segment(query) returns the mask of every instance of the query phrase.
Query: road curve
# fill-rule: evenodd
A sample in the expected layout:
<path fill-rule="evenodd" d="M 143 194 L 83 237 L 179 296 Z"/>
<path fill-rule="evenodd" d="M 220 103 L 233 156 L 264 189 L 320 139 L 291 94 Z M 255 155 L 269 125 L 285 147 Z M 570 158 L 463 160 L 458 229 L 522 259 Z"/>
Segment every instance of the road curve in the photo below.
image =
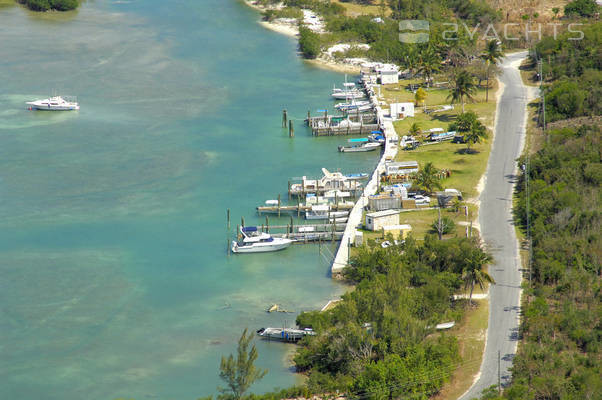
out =
<path fill-rule="evenodd" d="M 488 269 L 497 284 L 491 286 L 489 293 L 489 319 L 485 349 L 478 379 L 467 392 L 460 397 L 461 400 L 479 398 L 483 389 L 498 383 L 498 350 L 501 357 L 500 369 L 502 387 L 510 382 L 511 375 L 509 370 L 516 352 L 518 337 L 521 276 L 518 244 L 512 217 L 512 199 L 516 170 L 516 160 L 521 152 L 525 134 L 527 94 L 527 89 L 523 83 L 518 68 L 521 60 L 527 56 L 526 52 L 509 54 L 501 63 L 502 73 L 499 79 L 505 85 L 497 110 L 494 141 L 487 169 L 485 185 L 480 197 L 479 221 L 481 228 L 481 234 L 489 251 L 493 254 L 495 261 Z"/>

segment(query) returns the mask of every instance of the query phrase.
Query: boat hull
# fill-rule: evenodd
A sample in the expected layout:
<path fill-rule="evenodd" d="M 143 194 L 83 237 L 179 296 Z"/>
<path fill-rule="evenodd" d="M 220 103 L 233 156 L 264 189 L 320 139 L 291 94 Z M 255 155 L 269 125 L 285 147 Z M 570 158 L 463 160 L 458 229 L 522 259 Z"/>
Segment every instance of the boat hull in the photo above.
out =
<path fill-rule="evenodd" d="M 342 146 L 338 148 L 340 152 L 365 152 L 374 151 L 379 148 L 380 148 L 380 146 L 362 147 L 342 147 Z"/>
<path fill-rule="evenodd" d="M 67 107 L 59 106 L 50 106 L 52 107 L 37 105 L 33 105 L 29 104 L 33 110 L 46 111 L 72 111 L 79 110 L 79 106 L 71 106 Z"/>
<path fill-rule="evenodd" d="M 256 253 L 273 252 L 283 250 L 290 246 L 292 243 L 292 239 L 280 239 L 276 243 L 272 242 L 264 244 L 265 243 L 258 243 L 251 245 L 244 246 L 240 246 L 237 242 L 232 242 L 232 249 L 231 247 L 233 253 Z"/>

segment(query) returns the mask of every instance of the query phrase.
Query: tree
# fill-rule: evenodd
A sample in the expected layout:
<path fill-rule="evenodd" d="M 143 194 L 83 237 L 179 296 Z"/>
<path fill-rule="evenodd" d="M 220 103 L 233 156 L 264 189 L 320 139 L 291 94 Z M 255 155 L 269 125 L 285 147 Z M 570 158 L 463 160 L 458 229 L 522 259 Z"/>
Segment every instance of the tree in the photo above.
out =
<path fill-rule="evenodd" d="M 593 17 L 598 11 L 598 6 L 595 0 L 574 0 L 566 5 L 564 9 L 565 16 L 570 16 Z"/>
<path fill-rule="evenodd" d="M 417 174 L 415 183 L 429 193 L 433 193 L 432 192 L 434 188 L 441 189 L 442 187 L 438 176 L 439 170 L 433 166 L 433 162 L 428 162 Z"/>
<path fill-rule="evenodd" d="M 487 68 L 487 75 L 486 98 L 486 102 L 488 102 L 488 92 L 489 86 L 490 66 L 493 65 L 497 65 L 504 56 L 500 44 L 496 38 L 487 42 L 484 50 L 480 57 L 486 62 Z"/>
<path fill-rule="evenodd" d="M 483 139 L 487 138 L 488 136 L 486 127 L 478 120 L 478 116 L 474 112 L 470 111 L 461 114 L 457 117 L 453 124 L 450 125 L 450 130 L 459 132 L 464 135 L 464 139 L 467 145 L 467 152 L 470 152 L 470 146 L 479 142 Z"/>
<path fill-rule="evenodd" d="M 462 279 L 464 282 L 464 286 L 465 290 L 470 288 L 469 303 L 472 304 L 472 296 L 475 285 L 477 285 L 483 290 L 486 283 L 496 284 L 494 280 L 488 273 L 484 271 L 484 267 L 493 261 L 493 257 L 481 248 L 476 246 L 475 246 L 469 250 L 464 260 L 465 266 L 462 273 Z"/>
<path fill-rule="evenodd" d="M 553 7 L 552 10 L 553 14 L 554 12 L 554 16 L 555 20 L 557 18 L 560 11 L 560 8 L 558 7 Z"/>
<path fill-rule="evenodd" d="M 418 66 L 418 71 L 424 74 L 426 78 L 427 83 L 427 87 L 428 87 L 434 73 L 440 71 L 441 67 L 441 61 L 439 57 L 436 53 L 433 48 L 429 47 L 427 50 L 422 53 L 419 59 Z"/>
<path fill-rule="evenodd" d="M 422 132 L 419 124 L 417 123 L 413 123 L 410 127 L 408 132 L 411 136 L 415 136 L 420 134 Z"/>
<path fill-rule="evenodd" d="M 299 46 L 302 53 L 305 58 L 310 59 L 314 59 L 318 57 L 321 51 L 320 36 L 305 26 L 300 26 L 299 31 Z"/>
<path fill-rule="evenodd" d="M 453 86 L 450 90 L 450 95 L 446 98 L 451 99 L 451 103 L 453 104 L 460 101 L 462 106 L 462 113 L 464 113 L 464 103 L 466 98 L 470 101 L 474 101 L 473 97 L 476 92 L 476 88 L 474 84 L 473 77 L 465 71 L 463 70 L 456 75 L 454 79 Z"/>
<path fill-rule="evenodd" d="M 421 104 L 421 102 L 424 106 L 425 112 L 426 110 L 426 105 L 425 101 L 427 97 L 428 94 L 427 93 L 424 89 L 420 88 L 418 88 L 415 94 L 415 98 L 416 104 L 417 106 Z"/>
<path fill-rule="evenodd" d="M 470 129 L 464 137 L 464 139 L 467 145 L 467 152 L 470 152 L 470 148 L 472 144 L 480 143 L 482 139 L 486 139 L 488 136 L 486 127 L 479 121 L 477 119 L 472 125 Z"/>
<path fill-rule="evenodd" d="M 442 240 L 442 236 L 450 233 L 454 230 L 455 226 L 454 221 L 450 217 L 446 216 L 441 217 L 441 212 L 439 208 L 439 216 L 431 225 L 431 232 L 439 234 L 438 235 L 439 240 Z"/>
<path fill-rule="evenodd" d="M 228 358 L 222 357 L 220 368 L 220 378 L 227 384 L 228 388 L 219 388 L 223 398 L 227 399 L 240 400 L 253 383 L 261 379 L 267 374 L 267 370 L 257 368 L 254 363 L 258 356 L 256 348 L 254 344 L 249 351 L 249 346 L 253 338 L 252 334 L 247 335 L 248 331 L 246 328 L 242 334 L 238 342 L 237 359 L 231 354 Z"/>

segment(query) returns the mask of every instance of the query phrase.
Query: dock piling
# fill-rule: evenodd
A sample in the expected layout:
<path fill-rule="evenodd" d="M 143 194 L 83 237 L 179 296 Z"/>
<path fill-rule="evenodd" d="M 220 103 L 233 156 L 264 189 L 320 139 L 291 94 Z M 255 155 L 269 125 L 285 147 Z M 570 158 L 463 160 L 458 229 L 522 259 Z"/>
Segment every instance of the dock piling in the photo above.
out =
<path fill-rule="evenodd" d="M 286 128 L 287 126 L 287 122 L 288 118 L 287 117 L 287 110 L 285 109 L 283 110 L 282 123 L 282 128 Z"/>
<path fill-rule="evenodd" d="M 293 121 L 291 120 L 289 120 L 289 138 L 293 138 L 294 136 L 294 128 Z"/>
<path fill-rule="evenodd" d="M 282 216 L 281 215 L 281 196 L 282 195 L 278 194 L 278 217 Z"/>

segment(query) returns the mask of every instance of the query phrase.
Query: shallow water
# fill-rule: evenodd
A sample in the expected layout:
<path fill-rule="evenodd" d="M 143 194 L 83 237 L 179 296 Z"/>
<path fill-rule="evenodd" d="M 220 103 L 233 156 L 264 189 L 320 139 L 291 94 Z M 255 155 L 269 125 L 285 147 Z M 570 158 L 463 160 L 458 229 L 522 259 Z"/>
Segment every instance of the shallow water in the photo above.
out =
<path fill-rule="evenodd" d="M 293 323 L 297 311 L 318 308 L 345 289 L 328 277 L 330 256 L 313 245 L 295 246 L 277 254 L 226 256 L 226 208 L 232 209 L 233 226 L 244 215 L 248 224 L 263 221 L 254 215 L 254 207 L 285 192 L 289 178 L 319 174 L 321 166 L 348 172 L 366 171 L 376 163 L 375 154 L 338 154 L 335 149 L 345 139 L 311 137 L 301 121 L 308 111 L 330 106 L 329 88 L 343 79 L 341 75 L 308 66 L 295 55 L 295 40 L 267 31 L 256 23 L 258 14 L 234 0 L 85 2 L 77 13 L 36 15 L 18 7 L 0 8 L 0 80 L 3 84 L 0 103 L 0 398 L 33 399 L 194 398 L 216 392 L 220 356 L 231 353 L 242 330 Z M 259 392 L 293 384 L 299 379 L 286 361 L 291 345 L 258 341 L 259 362 L 271 372 L 253 390 Z M 80 112 L 51 113 L 27 111 L 24 102 L 54 93 L 78 96 Z M 279 125 L 283 107 L 295 118 L 296 137 L 291 140 Z M 295 314 L 267 314 L 264 309 L 277 302 Z"/>

